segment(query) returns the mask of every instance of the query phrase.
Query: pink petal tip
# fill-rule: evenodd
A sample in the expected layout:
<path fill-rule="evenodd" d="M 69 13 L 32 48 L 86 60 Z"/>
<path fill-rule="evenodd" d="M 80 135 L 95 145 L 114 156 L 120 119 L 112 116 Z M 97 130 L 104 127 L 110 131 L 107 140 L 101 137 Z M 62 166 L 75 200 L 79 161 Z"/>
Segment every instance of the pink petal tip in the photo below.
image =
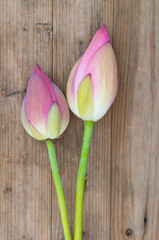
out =
<path fill-rule="evenodd" d="M 40 67 L 38 64 L 36 64 L 32 73 L 32 74 L 35 73 L 43 80 L 44 80 L 48 88 L 53 101 L 54 102 L 56 102 L 56 100 L 54 92 L 52 86 L 51 81 L 47 75 Z"/>
<path fill-rule="evenodd" d="M 100 28 L 103 33 L 104 34 L 106 43 L 109 41 L 110 41 L 110 40 L 107 29 L 105 25 L 105 24 L 100 27 L 102 28 Z"/>

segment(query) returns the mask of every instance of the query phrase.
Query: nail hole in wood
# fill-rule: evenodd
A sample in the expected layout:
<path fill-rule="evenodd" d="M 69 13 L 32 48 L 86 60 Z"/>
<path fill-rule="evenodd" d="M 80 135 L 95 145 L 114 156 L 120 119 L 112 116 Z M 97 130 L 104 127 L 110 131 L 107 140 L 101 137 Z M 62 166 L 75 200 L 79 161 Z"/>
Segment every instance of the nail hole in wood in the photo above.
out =
<path fill-rule="evenodd" d="M 125 232 L 126 236 L 131 236 L 133 232 L 133 230 L 131 229 L 126 229 L 126 230 Z"/>

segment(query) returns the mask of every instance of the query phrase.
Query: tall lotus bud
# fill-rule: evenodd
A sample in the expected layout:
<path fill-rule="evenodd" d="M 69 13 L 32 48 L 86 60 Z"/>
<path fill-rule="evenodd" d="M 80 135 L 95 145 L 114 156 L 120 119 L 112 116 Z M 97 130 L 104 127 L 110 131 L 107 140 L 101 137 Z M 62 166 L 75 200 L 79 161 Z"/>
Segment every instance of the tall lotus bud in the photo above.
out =
<path fill-rule="evenodd" d="M 21 121 L 23 126 L 28 133 L 34 138 L 38 140 L 55 139 L 59 137 L 65 130 L 69 122 L 69 117 L 70 117 L 68 105 L 64 96 L 60 89 L 53 83 L 51 82 L 49 78 L 43 70 L 37 65 L 36 65 L 31 75 L 27 89 L 26 95 L 23 101 L 21 113 Z"/>
<path fill-rule="evenodd" d="M 96 121 L 103 117 L 110 107 L 114 100 L 116 96 L 118 84 L 116 59 L 110 41 L 106 27 L 103 25 L 96 33 L 82 57 L 77 61 L 72 70 L 69 76 L 68 80 L 66 93 L 68 102 L 70 107 L 73 113 L 79 117 L 84 120 L 92 121 Z"/>

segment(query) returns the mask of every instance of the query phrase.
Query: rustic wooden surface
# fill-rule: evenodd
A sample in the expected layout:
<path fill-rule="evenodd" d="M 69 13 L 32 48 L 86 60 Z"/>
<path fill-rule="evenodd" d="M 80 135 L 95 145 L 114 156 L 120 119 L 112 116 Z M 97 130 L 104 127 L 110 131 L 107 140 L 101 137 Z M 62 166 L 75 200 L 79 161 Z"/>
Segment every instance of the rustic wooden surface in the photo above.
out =
<path fill-rule="evenodd" d="M 74 0 L 36 0 L 0 0 L 0 134 L 0 240 L 64 240 L 63 235 L 58 205 L 45 143 L 36 141 L 26 134 L 20 122 L 20 111 L 28 80 L 35 63 L 39 64 L 56 84 L 65 92 L 67 77 L 74 63 L 82 54 L 96 31 L 102 24 L 106 23 L 117 58 L 119 77 L 119 89 L 117 97 L 112 107 L 104 118 L 95 125 L 87 175 L 84 209 L 84 225 L 83 240 L 158 240 L 159 230 L 159 27 L 159 0 L 96 0 Z M 56 142 L 57 155 L 67 203 L 72 234 L 73 236 L 74 219 L 75 185 L 83 132 L 83 123 L 71 113 L 71 120 L 64 137 Z"/>

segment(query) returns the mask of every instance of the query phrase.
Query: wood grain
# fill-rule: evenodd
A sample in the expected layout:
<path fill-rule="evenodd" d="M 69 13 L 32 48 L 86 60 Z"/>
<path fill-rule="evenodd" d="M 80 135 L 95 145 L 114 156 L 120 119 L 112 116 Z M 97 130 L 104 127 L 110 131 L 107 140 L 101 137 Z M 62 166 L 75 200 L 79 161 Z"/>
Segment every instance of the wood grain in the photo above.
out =
<path fill-rule="evenodd" d="M 84 206 L 84 217 L 83 240 L 129 240 L 158 240 L 159 208 L 159 73 L 159 0 L 140 1 L 134 0 L 88 0 L 66 0 L 47 0 L 31 1 L 21 0 L 8 1 L 0 0 L 0 139 L 0 240 L 64 240 L 58 204 L 52 177 L 45 143 L 36 141 L 27 135 L 20 123 L 20 111 L 28 80 L 35 63 L 39 64 L 56 84 L 65 92 L 66 85 L 68 76 L 73 65 L 84 52 L 97 29 L 103 24 L 107 25 L 111 40 L 117 57 L 119 80 L 119 90 L 115 102 L 104 118 L 95 124 L 86 181 L 86 186 Z M 64 137 L 56 142 L 55 146 L 66 197 L 72 235 L 74 228 L 74 210 L 76 178 L 83 134 L 83 123 L 71 113 L 71 120 Z"/>
<path fill-rule="evenodd" d="M 53 10 L 53 79 L 65 93 L 66 84 L 68 76 L 74 64 L 84 52 L 88 45 L 92 37 L 96 31 L 102 24 L 108 22 L 107 26 L 111 36 L 112 36 L 113 17 L 113 1 L 75 1 L 54 1 Z M 105 239 L 110 237 L 110 171 L 111 173 L 110 164 L 110 156 L 111 144 L 110 140 L 111 136 L 111 112 L 109 112 L 106 118 L 103 119 L 95 126 L 88 168 L 85 198 L 84 218 L 83 239 Z M 71 120 L 67 131 L 64 138 L 60 141 L 57 142 L 58 155 L 61 167 L 61 171 L 68 205 L 68 209 L 70 216 L 70 222 L 73 233 L 74 225 L 74 216 L 75 192 L 77 172 L 82 142 L 83 130 L 83 122 L 71 114 Z M 53 234 L 60 224 L 60 218 L 54 220 L 54 212 L 52 222 L 55 227 Z M 57 201 L 54 194 L 53 199 L 56 205 L 53 205 L 53 211 L 55 212 L 57 208 Z M 61 239 L 62 231 L 61 226 L 60 229 L 61 232 L 57 233 L 57 239 Z"/>
<path fill-rule="evenodd" d="M 52 37 L 51 33 L 52 29 L 52 1 L 24 1 L 17 0 L 13 1 L 0 1 L 1 19 L 0 28 L 1 34 L 1 61 L 0 70 L 1 92 L 0 100 L 1 108 L 1 122 L 0 126 L 1 138 L 0 185 L 0 239 L 5 240 L 32 240 L 36 239 L 41 240 L 47 240 L 51 238 L 51 171 L 46 148 L 43 143 L 38 142 L 28 136 L 25 132 L 21 125 L 20 116 L 21 106 L 29 77 L 36 62 L 37 62 L 44 68 L 48 75 L 52 77 Z M 50 28 L 46 28 L 46 23 Z"/>
<path fill-rule="evenodd" d="M 116 1 L 114 16 L 114 47 L 117 54 L 117 58 L 119 70 L 119 90 L 117 98 L 113 107 L 112 132 L 112 179 L 111 210 L 111 239 L 144 239 L 148 240 L 152 239 L 157 240 L 159 211 L 158 207 L 159 201 L 159 177 L 158 173 L 159 169 L 158 146 L 159 124 L 158 120 L 159 116 L 158 95 L 159 88 L 158 81 L 158 66 L 159 62 L 157 58 L 158 50 L 158 32 L 157 27 L 158 23 L 159 3 L 152 1 Z"/>

